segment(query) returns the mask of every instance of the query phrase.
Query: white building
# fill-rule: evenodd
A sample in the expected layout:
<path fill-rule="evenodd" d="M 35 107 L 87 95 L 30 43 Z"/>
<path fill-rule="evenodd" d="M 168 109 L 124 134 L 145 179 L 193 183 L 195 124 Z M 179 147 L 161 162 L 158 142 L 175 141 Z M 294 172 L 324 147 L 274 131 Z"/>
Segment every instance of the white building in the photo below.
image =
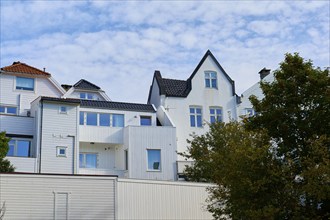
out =
<path fill-rule="evenodd" d="M 234 82 L 221 66 L 212 53 L 208 50 L 191 75 L 185 80 L 163 78 L 160 71 L 155 71 L 149 93 L 148 104 L 113 102 L 101 88 L 83 79 L 72 85 L 61 85 L 52 78 L 51 74 L 20 62 L 15 62 L 9 66 L 1 68 L 0 77 L 0 131 L 6 131 L 7 136 L 11 138 L 9 151 L 7 157 L 16 168 L 16 172 L 71 174 L 115 175 L 122 177 L 142 179 L 177 180 L 177 174 L 181 174 L 186 164 L 192 164 L 183 159 L 177 152 L 185 152 L 187 145 L 186 139 L 191 139 L 190 134 L 194 133 L 198 135 L 205 133 L 209 128 L 208 124 L 217 121 L 229 122 L 231 120 L 239 120 L 239 116 L 254 112 L 247 97 L 252 94 L 261 95 L 259 84 L 254 85 L 240 97 L 236 95 Z M 260 74 L 268 79 L 267 69 Z"/>

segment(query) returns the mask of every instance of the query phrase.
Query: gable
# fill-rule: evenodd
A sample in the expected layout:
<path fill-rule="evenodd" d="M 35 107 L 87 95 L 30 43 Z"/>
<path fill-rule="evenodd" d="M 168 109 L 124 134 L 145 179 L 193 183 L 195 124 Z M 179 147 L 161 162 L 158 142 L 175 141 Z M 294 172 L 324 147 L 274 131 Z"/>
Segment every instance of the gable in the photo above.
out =
<path fill-rule="evenodd" d="M 24 63 L 17 61 L 18 62 L 13 62 L 13 64 L 9 66 L 3 67 L 0 69 L 6 73 L 21 74 L 28 74 L 38 76 L 51 76 L 51 74 L 49 73 L 36 68 L 28 65 Z"/>

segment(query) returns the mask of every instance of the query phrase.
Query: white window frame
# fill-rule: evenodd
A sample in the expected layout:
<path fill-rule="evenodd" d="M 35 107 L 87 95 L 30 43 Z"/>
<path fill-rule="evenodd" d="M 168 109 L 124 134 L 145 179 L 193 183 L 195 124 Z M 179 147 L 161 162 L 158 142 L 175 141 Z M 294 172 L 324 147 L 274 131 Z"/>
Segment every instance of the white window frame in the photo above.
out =
<path fill-rule="evenodd" d="M 36 87 L 36 78 L 27 77 L 23 77 L 17 76 L 15 77 L 14 90 L 17 91 L 21 91 L 19 92 L 23 91 L 26 92 L 30 92 L 35 93 Z M 19 89 L 17 89 L 17 78 L 22 78 L 33 79 L 33 90 Z"/>
<path fill-rule="evenodd" d="M 113 120 L 114 122 L 113 116 L 116 115 L 123 115 L 123 127 L 120 127 L 116 126 L 117 128 L 121 128 L 125 127 L 125 114 L 113 113 L 96 112 L 92 112 L 88 111 L 80 111 L 79 114 L 79 125 L 89 126 L 110 127 L 116 127 L 112 124 L 114 124 Z M 93 113 L 97 114 L 97 124 L 95 125 L 87 125 L 87 113 Z M 101 126 L 100 123 L 100 114 L 109 114 L 110 118 L 110 125 L 108 126 Z M 80 116 L 81 112 L 83 113 L 83 124 L 80 124 Z"/>
<path fill-rule="evenodd" d="M 140 115 L 140 126 L 152 126 L 152 116 L 148 115 Z M 141 124 L 142 120 L 141 122 L 142 118 L 147 119 L 147 118 L 150 119 L 150 125 L 143 125 Z"/>
<path fill-rule="evenodd" d="M 248 117 L 254 116 L 255 114 L 255 110 L 252 108 L 245 108 L 245 115 Z"/>
<path fill-rule="evenodd" d="M 69 107 L 66 106 L 59 106 L 59 113 L 62 114 L 68 114 L 67 108 Z M 65 108 L 65 111 L 62 111 L 62 108 Z"/>
<path fill-rule="evenodd" d="M 189 106 L 189 121 L 190 127 L 197 128 L 202 128 L 203 126 L 203 110 L 202 106 Z M 195 125 L 196 126 L 192 126 L 191 121 L 191 116 L 194 116 L 195 120 L 194 119 Z M 198 126 L 198 123 L 197 116 L 201 116 L 201 126 Z M 197 113 L 197 109 L 200 109 L 201 111 L 201 113 Z M 190 113 L 191 109 L 194 109 L 194 113 Z"/>
<path fill-rule="evenodd" d="M 161 172 L 162 170 L 162 156 L 161 156 L 162 154 L 161 149 L 146 148 L 148 149 L 146 149 L 147 167 L 147 171 L 150 172 Z M 149 169 L 149 156 L 148 152 L 150 151 L 159 151 L 160 160 L 159 163 L 159 169 Z"/>
<path fill-rule="evenodd" d="M 218 85 L 217 72 L 215 71 L 205 71 L 204 74 L 204 79 L 205 87 L 207 88 L 214 89 L 218 89 Z M 212 80 L 215 80 L 216 82 L 215 88 L 212 84 Z M 208 81 L 210 86 L 208 87 L 206 83 L 206 81 Z M 215 77 L 210 76 L 212 75 L 210 74 L 215 73 Z M 207 75 L 208 73 L 208 77 Z"/>
<path fill-rule="evenodd" d="M 95 100 L 95 94 L 94 93 L 86 92 L 80 92 L 79 95 L 80 99 L 89 100 Z M 89 95 L 93 96 L 92 97 L 92 99 L 89 99 L 88 96 Z M 84 95 L 83 99 L 82 96 L 81 98 L 82 94 L 84 94 Z"/>
<path fill-rule="evenodd" d="M 18 110 L 17 106 L 2 105 L 0 105 L 0 107 L 3 107 L 4 108 L 4 112 L 0 112 L 0 114 L 14 115 L 18 115 Z M 10 113 L 8 113 L 8 108 L 15 108 L 16 110 L 16 114 Z"/>
<path fill-rule="evenodd" d="M 31 147 L 32 149 L 32 141 L 31 139 L 21 138 L 11 138 L 10 142 L 11 141 L 15 141 L 14 146 L 14 151 L 12 156 L 8 156 L 11 157 L 16 157 L 27 158 L 31 158 L 32 156 L 31 149 L 32 151 Z M 19 141 L 28 141 L 29 143 L 29 152 L 28 154 L 30 155 L 26 156 L 17 156 L 18 146 L 17 142 Z M 8 148 L 10 144 L 8 142 Z"/>
<path fill-rule="evenodd" d="M 86 169 L 97 169 L 99 166 L 99 160 L 98 162 L 99 158 L 98 153 L 94 152 L 80 152 L 79 155 L 79 168 Z M 86 167 L 86 154 L 91 154 L 96 155 L 96 167 L 90 168 Z M 83 154 L 84 156 L 83 162 L 83 166 L 81 168 L 80 165 L 80 154 Z"/>
<path fill-rule="evenodd" d="M 57 146 L 56 149 L 56 156 L 59 157 L 67 157 L 67 147 L 63 146 Z M 61 150 L 64 150 L 66 152 L 63 154 L 61 154 Z"/>
<path fill-rule="evenodd" d="M 221 121 L 219 122 L 223 122 L 223 108 L 218 106 L 211 106 L 210 108 L 209 106 L 210 121 L 210 123 L 212 123 L 211 121 L 211 117 L 215 117 L 216 122 L 218 122 L 218 120 L 217 120 L 219 116 L 221 117 Z M 221 115 L 217 114 L 217 110 L 221 109 L 219 110 L 221 110 L 221 114 L 219 114 Z M 211 109 L 215 110 L 214 111 L 214 114 L 211 114 Z"/>

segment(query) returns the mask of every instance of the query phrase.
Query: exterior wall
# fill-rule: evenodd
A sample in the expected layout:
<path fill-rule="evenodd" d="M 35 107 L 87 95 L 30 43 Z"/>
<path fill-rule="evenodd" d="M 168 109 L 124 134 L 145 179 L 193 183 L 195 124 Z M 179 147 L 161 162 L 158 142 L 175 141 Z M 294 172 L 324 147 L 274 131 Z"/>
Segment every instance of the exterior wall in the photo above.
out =
<path fill-rule="evenodd" d="M 221 71 L 210 57 L 208 57 L 196 73 L 192 80 L 192 89 L 187 98 L 167 97 L 165 100 L 164 108 L 167 109 L 168 114 L 177 127 L 177 140 L 178 152 L 182 152 L 186 150 L 187 144 L 186 140 L 191 138 L 190 134 L 194 133 L 198 135 L 204 134 L 209 128 L 207 124 L 210 120 L 209 107 L 222 107 L 223 117 L 223 122 L 229 122 L 230 119 L 236 119 L 236 98 L 233 94 L 232 89 L 232 85 Z M 202 106 L 202 114 L 203 120 L 206 124 L 202 128 L 198 127 L 190 127 L 190 117 L 189 106 Z M 216 71 L 217 73 L 218 89 L 210 88 L 205 87 L 204 71 Z M 182 156 L 178 156 L 178 160 L 183 160 Z"/>
<path fill-rule="evenodd" d="M 156 108 L 157 110 L 159 106 L 163 104 L 162 101 L 164 95 L 161 96 L 160 93 L 159 87 L 157 82 L 155 78 L 154 77 L 152 84 L 152 88 L 151 86 L 152 90 L 150 95 L 150 101 L 148 101 L 156 107 Z"/>
<path fill-rule="evenodd" d="M 176 141 L 175 137 L 176 133 L 176 129 L 172 127 L 154 127 L 156 126 L 144 127 L 129 126 L 125 128 L 124 135 L 124 150 L 128 150 L 128 178 L 150 179 L 165 180 L 176 180 Z M 157 149 L 161 150 L 161 167 L 160 171 L 147 171 L 147 149 Z"/>
<path fill-rule="evenodd" d="M 39 161 L 41 164 L 41 173 L 55 173 L 70 174 L 74 173 L 74 161 L 76 161 L 75 156 L 76 152 L 75 148 L 76 144 L 74 144 L 75 139 L 71 136 L 77 137 L 77 114 L 78 110 L 77 106 L 70 105 L 66 104 L 52 103 L 48 103 L 44 103 L 41 111 L 42 116 L 41 147 L 41 161 Z M 57 146 L 61 146 L 66 147 L 66 157 L 57 157 Z M 63 114 L 59 113 L 59 106 L 67 106 L 67 114 Z"/>
<path fill-rule="evenodd" d="M 38 219 L 42 220 L 47 219 L 84 219 L 88 220 L 93 219 L 115 219 L 115 177 L 97 177 L 77 176 L 43 175 L 2 174 L 0 174 L 0 206 L 5 202 L 6 208 L 4 219 L 13 219 L 17 220 L 22 219 Z"/>
<path fill-rule="evenodd" d="M 117 219 L 150 219 L 154 220 L 159 219 L 196 219 L 200 220 L 205 219 L 213 219 L 211 214 L 205 210 L 206 205 L 205 201 L 208 195 L 205 188 L 212 185 L 208 184 L 187 183 L 179 182 L 151 181 L 132 180 L 123 179 L 118 179 L 117 187 L 118 195 L 118 206 Z"/>
<path fill-rule="evenodd" d="M 241 103 L 239 105 L 237 109 L 238 115 L 242 117 L 245 115 L 247 115 L 246 109 L 249 108 L 254 108 L 249 100 L 249 98 L 251 95 L 255 95 L 258 99 L 262 99 L 264 96 L 264 95 L 260 87 L 260 82 L 258 82 L 242 93 L 241 99 Z M 273 74 L 269 74 L 263 79 L 262 80 L 262 81 L 267 82 L 273 82 L 274 80 L 274 76 Z M 238 119 L 240 120 L 241 118 L 239 117 Z"/>
<path fill-rule="evenodd" d="M 48 78 L 35 78 L 35 91 L 30 91 L 16 90 L 15 86 L 16 84 L 16 76 L 10 75 L 0 74 L 0 102 L 1 104 L 17 106 L 20 115 L 26 115 L 26 111 L 30 109 L 30 103 L 35 99 L 41 95 L 46 96 L 55 97 L 59 97 L 62 95 L 61 93 Z"/>
<path fill-rule="evenodd" d="M 162 125 L 163 126 L 171 126 L 175 127 L 175 125 L 172 120 L 169 116 L 167 112 L 164 108 L 163 106 L 159 106 L 157 110 L 157 117 L 160 122 Z"/>

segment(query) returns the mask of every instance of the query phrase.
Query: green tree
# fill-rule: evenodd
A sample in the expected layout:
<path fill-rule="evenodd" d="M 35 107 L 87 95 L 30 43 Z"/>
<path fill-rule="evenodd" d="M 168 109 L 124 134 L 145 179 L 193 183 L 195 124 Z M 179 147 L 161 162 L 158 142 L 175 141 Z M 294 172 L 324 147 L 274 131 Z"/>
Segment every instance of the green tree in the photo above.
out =
<path fill-rule="evenodd" d="M 212 212 L 215 218 L 220 219 L 225 216 L 229 216 L 233 219 L 328 219 L 330 207 L 330 117 L 329 113 L 330 105 L 330 87 L 328 70 L 323 71 L 318 68 L 314 68 L 311 61 L 306 61 L 297 54 L 286 54 L 285 59 L 280 65 L 279 69 L 274 72 L 275 80 L 270 83 L 261 82 L 261 88 L 265 97 L 259 101 L 255 96 L 250 99 L 258 115 L 246 119 L 241 123 L 233 122 L 226 124 L 217 123 L 210 126 L 210 131 L 204 135 L 194 136 L 187 153 L 181 155 L 196 161 L 193 166 L 186 168 L 186 176 L 193 181 L 201 181 L 214 182 L 216 186 L 209 189 L 210 193 L 208 210 Z"/>
<path fill-rule="evenodd" d="M 10 140 L 10 139 L 6 137 L 5 132 L 0 132 L 0 174 L 1 172 L 3 173 L 10 172 L 14 172 L 15 168 L 11 164 L 9 160 L 5 159 L 6 156 L 9 149 L 9 145 L 8 144 Z"/>

